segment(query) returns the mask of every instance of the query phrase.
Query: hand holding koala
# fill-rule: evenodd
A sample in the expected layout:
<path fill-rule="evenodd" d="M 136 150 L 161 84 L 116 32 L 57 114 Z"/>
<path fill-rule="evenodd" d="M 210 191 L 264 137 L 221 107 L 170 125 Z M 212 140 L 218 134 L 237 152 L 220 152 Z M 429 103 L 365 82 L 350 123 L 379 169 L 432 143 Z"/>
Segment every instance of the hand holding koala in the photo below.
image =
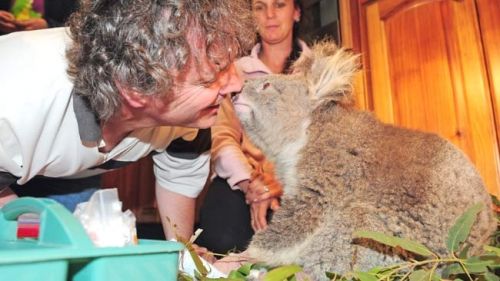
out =
<path fill-rule="evenodd" d="M 364 270 L 397 262 L 401 257 L 369 241 L 353 241 L 352 233 L 357 230 L 370 230 L 418 241 L 439 254 L 446 252 L 444 240 L 449 229 L 465 209 L 481 201 L 485 207 L 480 213 L 468 240 L 473 245 L 472 252 L 479 251 L 497 227 L 491 208 L 491 201 L 480 176 L 466 156 L 449 142 L 434 134 L 405 129 L 382 123 L 369 113 L 356 110 L 352 107 L 351 81 L 358 68 L 357 57 L 327 41 L 313 46 L 313 53 L 296 62 L 293 75 L 272 75 L 247 81 L 241 93 L 233 102 L 242 124 L 253 143 L 260 147 L 269 159 L 274 162 L 279 180 L 283 183 L 284 193 L 280 209 L 276 211 L 268 228 L 254 236 L 248 250 L 252 257 L 272 265 L 298 263 L 316 279 L 325 279 L 325 271 L 344 273 L 354 269 Z"/>

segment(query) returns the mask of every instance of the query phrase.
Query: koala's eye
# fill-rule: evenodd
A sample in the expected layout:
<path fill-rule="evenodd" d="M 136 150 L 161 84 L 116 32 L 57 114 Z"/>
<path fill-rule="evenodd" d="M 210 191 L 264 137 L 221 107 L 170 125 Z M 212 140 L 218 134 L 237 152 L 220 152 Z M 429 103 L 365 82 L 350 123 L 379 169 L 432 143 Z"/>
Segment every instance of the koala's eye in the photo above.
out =
<path fill-rule="evenodd" d="M 271 84 L 268 82 L 267 82 L 263 84 L 262 90 L 264 90 L 268 88 Z"/>

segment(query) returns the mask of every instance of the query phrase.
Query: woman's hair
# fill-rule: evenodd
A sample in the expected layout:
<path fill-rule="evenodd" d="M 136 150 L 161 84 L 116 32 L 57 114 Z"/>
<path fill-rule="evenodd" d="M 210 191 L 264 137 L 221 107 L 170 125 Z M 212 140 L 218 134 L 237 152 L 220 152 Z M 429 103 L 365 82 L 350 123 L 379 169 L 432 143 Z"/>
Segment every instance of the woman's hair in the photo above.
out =
<path fill-rule="evenodd" d="M 292 50 L 286 61 L 283 69 L 283 73 L 289 73 L 292 71 L 291 67 L 294 62 L 299 58 L 302 51 L 301 47 L 299 43 L 300 23 L 303 17 L 301 16 L 299 20 L 294 22 L 292 33 Z M 298 8 L 301 12 L 302 14 L 303 12 L 303 8 L 302 4 L 300 0 L 294 0 L 294 5 L 296 9 Z"/>
<path fill-rule="evenodd" d="M 254 33 L 253 22 L 247 1 L 241 0 L 82 0 L 78 11 L 72 15 L 69 21 L 70 35 L 73 41 L 67 52 L 69 63 L 68 73 L 74 82 L 75 92 L 85 98 L 100 120 L 106 120 L 115 114 L 120 107 L 121 101 L 118 87 L 138 92 L 145 95 L 157 95 L 169 93 L 173 83 L 172 71 L 182 71 L 190 54 L 190 42 L 186 38 L 187 31 L 191 30 L 205 42 L 207 57 L 219 65 L 222 59 L 226 65 L 229 60 L 247 51 L 254 44 Z"/>

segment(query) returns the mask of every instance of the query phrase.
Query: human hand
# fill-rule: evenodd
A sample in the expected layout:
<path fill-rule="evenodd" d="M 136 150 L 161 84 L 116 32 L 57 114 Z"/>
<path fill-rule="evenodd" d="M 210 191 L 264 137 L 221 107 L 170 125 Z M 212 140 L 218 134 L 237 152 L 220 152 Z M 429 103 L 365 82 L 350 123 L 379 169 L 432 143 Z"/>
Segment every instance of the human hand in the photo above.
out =
<path fill-rule="evenodd" d="M 15 18 L 13 14 L 7 11 L 1 10 L 0 11 L 0 31 L 4 33 L 9 33 L 13 32 L 17 30 L 17 26 L 15 24 Z"/>
<path fill-rule="evenodd" d="M 253 202 L 250 205 L 251 223 L 252 229 L 256 232 L 264 230 L 267 228 L 267 213 L 268 209 L 275 211 L 279 208 L 279 202 L 277 198 L 270 198 L 265 200 Z"/>
<path fill-rule="evenodd" d="M 17 26 L 18 30 L 26 31 L 31 30 L 35 30 L 48 28 L 48 25 L 45 19 L 41 18 L 33 18 L 35 19 L 30 19 L 18 21 L 14 22 Z"/>
<path fill-rule="evenodd" d="M 257 176 L 252 176 L 253 179 L 249 182 L 248 187 L 244 190 L 246 203 L 249 204 L 260 201 L 266 200 L 272 198 L 279 198 L 283 194 L 283 190 L 281 185 L 272 175 L 264 173 Z"/>
<path fill-rule="evenodd" d="M 249 184 L 245 195 L 247 204 L 250 204 L 251 224 L 254 231 L 261 231 L 267 229 L 267 213 L 268 209 L 275 211 L 279 208 L 279 203 L 278 198 L 282 195 L 283 191 L 280 183 L 276 180 L 272 174 L 264 173 L 252 177 L 254 178 Z"/>
<path fill-rule="evenodd" d="M 199 246 L 196 244 L 192 244 L 192 246 L 196 254 L 201 257 L 205 260 L 212 264 L 216 262 L 217 260 L 212 252 L 210 252 L 207 248 Z"/>
<path fill-rule="evenodd" d="M 246 251 L 243 251 L 245 252 L 235 254 L 233 253 L 228 255 L 221 259 L 220 259 L 213 264 L 218 270 L 226 274 L 229 274 L 231 270 L 235 270 L 242 266 L 245 263 L 252 262 L 256 262 L 251 259 Z"/>

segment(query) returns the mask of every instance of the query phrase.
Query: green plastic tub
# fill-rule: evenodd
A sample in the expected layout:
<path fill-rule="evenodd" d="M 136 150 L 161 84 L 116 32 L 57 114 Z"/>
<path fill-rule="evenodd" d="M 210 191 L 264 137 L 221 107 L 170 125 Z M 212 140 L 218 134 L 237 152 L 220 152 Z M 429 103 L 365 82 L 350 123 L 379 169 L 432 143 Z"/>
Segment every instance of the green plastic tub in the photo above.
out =
<path fill-rule="evenodd" d="M 58 203 L 50 199 L 38 199 L 26 197 L 10 202 L 0 209 L 0 279 L 22 281 L 26 280 L 77 281 L 95 281 L 132 280 L 136 281 L 177 280 L 179 252 L 184 248 L 183 244 L 168 241 L 150 240 L 139 240 L 139 245 L 122 247 L 105 247 L 99 248 L 94 246 L 81 225 L 71 213 Z M 17 217 L 25 213 L 37 213 L 40 217 L 40 227 L 38 239 L 17 239 L 16 235 L 17 227 Z"/>

